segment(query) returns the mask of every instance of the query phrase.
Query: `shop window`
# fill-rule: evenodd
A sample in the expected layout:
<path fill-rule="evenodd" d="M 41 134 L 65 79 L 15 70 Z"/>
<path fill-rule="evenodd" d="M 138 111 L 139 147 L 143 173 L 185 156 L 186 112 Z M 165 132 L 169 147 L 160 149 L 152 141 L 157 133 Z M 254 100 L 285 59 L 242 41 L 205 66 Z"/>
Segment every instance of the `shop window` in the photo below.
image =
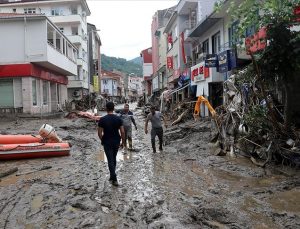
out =
<path fill-rule="evenodd" d="M 60 104 L 60 86 L 61 85 L 57 84 L 57 103 Z"/>
<path fill-rule="evenodd" d="M 49 86 L 47 81 L 43 81 L 43 105 L 47 105 L 48 103 L 48 93 L 49 89 L 48 88 Z"/>
<path fill-rule="evenodd" d="M 34 79 L 32 81 L 32 104 L 33 106 L 37 106 L 37 81 L 38 80 Z"/>

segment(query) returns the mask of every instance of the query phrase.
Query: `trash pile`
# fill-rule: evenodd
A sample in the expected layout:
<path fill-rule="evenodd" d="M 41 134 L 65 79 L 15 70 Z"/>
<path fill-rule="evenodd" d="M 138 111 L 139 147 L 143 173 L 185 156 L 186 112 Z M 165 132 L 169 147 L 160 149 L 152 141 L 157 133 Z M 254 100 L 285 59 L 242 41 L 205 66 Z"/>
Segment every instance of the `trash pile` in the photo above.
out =
<path fill-rule="evenodd" d="M 269 93 L 266 101 L 261 94 L 261 90 L 258 86 L 257 77 L 247 68 L 232 76 L 228 80 L 224 82 L 224 90 L 225 104 L 216 109 L 217 114 L 214 118 L 218 132 L 212 141 L 216 144 L 213 144 L 221 149 L 216 151 L 218 155 L 223 155 L 227 154 L 234 155 L 238 153 L 250 158 L 253 163 L 259 166 L 264 167 L 267 163 L 272 162 L 293 166 L 300 166 L 300 148 L 299 133 L 295 129 L 287 131 L 282 124 L 284 119 L 283 110 L 283 106 Z"/>
<path fill-rule="evenodd" d="M 105 109 L 105 105 L 107 101 L 107 99 L 100 95 L 96 95 L 95 93 L 91 93 L 90 95 L 86 95 L 84 96 L 80 99 L 74 99 L 68 104 L 67 109 L 69 112 L 72 111 L 76 110 L 77 111 L 87 111 L 87 110 L 92 108 L 96 108 L 99 110 L 103 110 Z"/>

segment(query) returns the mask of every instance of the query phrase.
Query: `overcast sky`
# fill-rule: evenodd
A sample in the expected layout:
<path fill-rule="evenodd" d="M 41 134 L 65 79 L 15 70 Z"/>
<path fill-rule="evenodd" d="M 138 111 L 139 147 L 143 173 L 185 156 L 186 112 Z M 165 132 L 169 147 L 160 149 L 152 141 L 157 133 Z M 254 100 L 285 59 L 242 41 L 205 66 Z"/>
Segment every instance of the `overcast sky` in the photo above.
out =
<path fill-rule="evenodd" d="M 156 11 L 171 7 L 177 4 L 179 0 L 102 0 L 87 0 L 87 2 L 91 11 L 91 16 L 88 17 L 88 22 L 96 25 L 97 28 L 100 29 L 99 34 L 102 42 L 101 53 L 109 56 L 120 57 L 129 60 L 139 56 L 140 52 L 144 49 L 151 47 L 151 27 L 152 17 Z"/>

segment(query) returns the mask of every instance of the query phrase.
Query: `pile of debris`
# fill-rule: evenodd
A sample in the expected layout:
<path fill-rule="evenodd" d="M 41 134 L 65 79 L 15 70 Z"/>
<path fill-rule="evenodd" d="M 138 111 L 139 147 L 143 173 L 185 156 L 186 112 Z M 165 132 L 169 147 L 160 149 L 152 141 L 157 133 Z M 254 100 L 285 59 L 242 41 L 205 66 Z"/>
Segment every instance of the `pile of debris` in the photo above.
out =
<path fill-rule="evenodd" d="M 283 110 L 283 106 L 276 101 L 274 97 L 269 93 L 266 99 L 262 96 L 260 85 L 256 76 L 252 71 L 247 68 L 232 76 L 228 80 L 224 82 L 224 90 L 225 104 L 216 109 L 217 113 L 214 117 L 216 126 L 218 133 L 213 140 L 220 148 L 219 155 L 223 155 L 228 153 L 231 155 L 238 153 L 243 155 L 249 157 L 254 164 L 264 167 L 267 163 L 271 162 L 280 163 L 292 166 L 300 166 L 300 149 L 299 132 L 294 129 L 287 130 L 282 123 L 284 119 Z"/>
<path fill-rule="evenodd" d="M 171 109 L 164 112 L 164 116 L 169 120 L 171 120 L 171 124 L 172 126 L 182 122 L 184 122 L 193 118 L 193 114 L 194 110 L 195 102 L 190 100 L 191 99 L 187 99 L 183 101 L 176 104 L 175 105 L 173 109 L 171 107 Z"/>
<path fill-rule="evenodd" d="M 90 95 L 86 95 L 81 98 L 75 99 L 74 98 L 71 102 L 70 101 L 66 107 L 69 112 L 76 110 L 77 111 L 86 111 L 92 108 L 97 108 L 97 110 L 103 110 L 105 109 L 105 105 L 107 101 L 107 99 L 100 95 L 96 95 L 95 93 L 91 93 Z"/>

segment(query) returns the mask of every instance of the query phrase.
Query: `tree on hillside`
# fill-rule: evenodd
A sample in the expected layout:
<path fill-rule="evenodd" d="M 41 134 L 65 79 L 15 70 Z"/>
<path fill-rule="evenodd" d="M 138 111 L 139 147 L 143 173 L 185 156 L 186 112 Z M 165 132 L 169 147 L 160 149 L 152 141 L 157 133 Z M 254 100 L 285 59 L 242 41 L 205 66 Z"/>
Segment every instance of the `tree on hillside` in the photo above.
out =
<path fill-rule="evenodd" d="M 253 69 L 257 75 L 259 84 L 264 98 L 267 102 L 267 85 L 276 81 L 278 85 L 282 85 L 285 97 L 284 108 L 284 125 L 286 129 L 289 129 L 292 122 L 299 122 L 300 108 L 299 104 L 300 95 L 299 91 L 300 79 L 300 32 L 293 29 L 293 25 L 300 24 L 299 18 L 295 14 L 296 8 L 300 6 L 300 0 L 245 0 L 241 1 L 235 0 L 222 0 L 217 3 L 217 8 L 222 6 L 226 2 L 230 1 L 230 7 L 228 11 L 232 18 L 233 23 L 238 21 L 237 30 L 237 35 L 243 38 L 247 28 L 254 27 L 257 32 L 261 27 L 266 27 L 268 45 L 262 52 L 256 53 L 251 53 L 253 64 Z M 269 108 L 270 111 L 270 104 L 268 104 Z"/>
<path fill-rule="evenodd" d="M 115 69 L 116 70 L 129 74 L 132 73 L 134 73 L 139 76 L 142 76 L 142 66 L 141 64 L 137 64 L 133 62 L 127 60 L 123 58 L 110 57 L 103 54 L 101 56 L 101 60 L 102 68 L 105 70 L 111 71 Z"/>

